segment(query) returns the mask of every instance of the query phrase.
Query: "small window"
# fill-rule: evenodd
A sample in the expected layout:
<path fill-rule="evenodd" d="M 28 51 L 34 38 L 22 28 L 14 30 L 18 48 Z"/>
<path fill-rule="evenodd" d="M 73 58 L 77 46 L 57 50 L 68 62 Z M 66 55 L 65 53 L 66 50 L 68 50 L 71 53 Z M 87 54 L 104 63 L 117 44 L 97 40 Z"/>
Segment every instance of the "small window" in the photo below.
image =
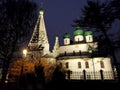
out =
<path fill-rule="evenodd" d="M 62 63 L 59 63 L 59 67 L 61 68 L 62 67 Z"/>
<path fill-rule="evenodd" d="M 89 68 L 89 63 L 87 62 L 85 62 L 85 67 L 88 68 Z"/>
<path fill-rule="evenodd" d="M 66 68 L 69 68 L 69 64 L 70 63 L 66 62 Z"/>
<path fill-rule="evenodd" d="M 91 39 L 90 35 L 89 37 L 89 41 Z"/>
<path fill-rule="evenodd" d="M 65 57 L 66 55 L 66 50 L 64 53 Z"/>
<path fill-rule="evenodd" d="M 75 51 L 73 51 L 73 55 L 75 55 Z"/>
<path fill-rule="evenodd" d="M 100 64 L 101 68 L 104 68 L 104 62 L 102 61 L 100 61 Z"/>
<path fill-rule="evenodd" d="M 81 55 L 81 50 L 79 50 L 79 55 Z"/>
<path fill-rule="evenodd" d="M 78 68 L 81 68 L 81 62 L 78 62 Z"/>
<path fill-rule="evenodd" d="M 65 40 L 65 43 L 67 43 L 67 40 Z"/>
<path fill-rule="evenodd" d="M 80 41 L 79 37 L 78 39 L 78 43 Z"/>

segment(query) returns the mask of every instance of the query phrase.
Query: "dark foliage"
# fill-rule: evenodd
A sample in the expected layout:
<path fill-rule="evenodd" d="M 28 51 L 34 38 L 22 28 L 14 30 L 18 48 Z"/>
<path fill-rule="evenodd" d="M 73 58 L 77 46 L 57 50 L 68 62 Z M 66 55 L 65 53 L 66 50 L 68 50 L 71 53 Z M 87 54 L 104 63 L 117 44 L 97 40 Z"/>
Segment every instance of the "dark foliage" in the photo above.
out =
<path fill-rule="evenodd" d="M 120 1 L 118 0 L 112 0 L 108 2 L 109 1 L 103 2 L 105 3 L 100 3 L 98 0 L 94 1 L 88 0 L 87 5 L 82 8 L 82 17 L 81 15 L 80 19 L 78 19 L 74 20 L 75 24 L 75 26 L 79 26 L 83 27 L 94 28 L 97 30 L 99 30 L 100 29 L 101 31 L 101 27 L 102 25 L 105 30 L 106 30 L 110 28 L 112 23 L 113 23 L 115 19 L 119 19 L 120 17 L 120 8 L 118 6 L 120 5 Z"/>
<path fill-rule="evenodd" d="M 41 84 L 45 84 L 45 79 L 44 72 L 44 68 L 41 66 L 36 66 L 35 68 L 35 72 L 37 79 L 37 81 L 41 83 Z"/>
<path fill-rule="evenodd" d="M 24 75 L 21 75 L 18 82 L 18 87 L 26 87 L 28 85 L 32 85 L 36 84 L 36 78 L 34 73 L 28 73 Z"/>
<path fill-rule="evenodd" d="M 2 81 L 3 82 L 4 82 L 8 70 L 9 64 L 10 63 L 13 56 L 13 54 L 18 44 L 21 40 L 25 39 L 24 37 L 26 36 L 33 24 L 32 25 L 32 21 L 34 21 L 35 15 L 36 17 L 35 11 L 34 9 L 36 8 L 36 4 L 32 2 L 31 2 L 28 0 L 1 0 L 0 3 L 0 43 L 1 41 L 0 48 L 0 60 L 2 60 L 3 64 Z"/>
<path fill-rule="evenodd" d="M 120 18 L 120 7 L 119 9 L 120 4 L 120 0 L 114 0 L 106 1 L 102 3 L 101 4 L 98 0 L 94 1 L 88 0 L 87 4 L 82 10 L 82 16 L 78 19 L 74 20 L 75 25 L 72 26 L 78 26 L 93 30 L 95 30 L 96 35 L 97 37 L 97 41 L 102 42 L 99 45 L 99 51 L 103 51 L 101 52 L 106 53 L 112 56 L 113 58 L 113 62 L 116 67 L 116 68 L 118 72 L 119 75 L 120 70 L 118 68 L 118 61 L 115 55 L 115 50 L 119 48 L 120 48 L 118 45 L 119 45 L 118 41 L 120 41 L 120 39 L 116 39 L 115 36 L 117 35 L 113 35 L 113 33 L 110 35 L 109 36 L 107 32 L 112 26 L 112 25 L 116 19 L 119 20 Z M 110 37 L 111 37 L 114 36 L 114 40 L 110 39 Z M 117 46 L 119 47 L 116 47 Z"/>
<path fill-rule="evenodd" d="M 65 73 L 64 74 L 58 66 L 57 66 L 53 74 L 52 81 L 52 86 L 53 90 L 56 89 L 54 90 L 59 89 L 60 90 L 64 87 L 66 87 L 66 84 Z"/>
<path fill-rule="evenodd" d="M 96 35 L 96 38 L 94 38 L 98 40 L 96 41 L 101 41 L 99 40 L 103 41 L 102 40 L 106 42 L 107 41 L 109 43 L 115 43 L 111 46 L 115 48 L 113 49 L 117 49 L 120 48 L 119 46 L 118 48 L 119 44 L 118 42 L 120 41 L 120 39 L 115 39 L 117 38 L 119 38 L 115 36 L 120 34 L 113 35 L 115 34 L 112 33 L 108 35 L 107 32 L 112 26 L 112 25 L 117 18 L 119 21 L 120 17 L 120 10 L 119 5 L 120 7 L 120 1 L 118 0 L 114 0 L 106 1 L 102 3 L 97 0 L 95 1 L 88 0 L 87 5 L 82 8 L 82 16 L 78 19 L 74 20 L 74 25 L 72 26 L 78 26 L 89 29 L 93 30 Z M 109 44 L 105 43 L 107 44 L 103 43 L 101 46 L 109 47 Z M 108 38 L 115 38 L 112 41 Z"/>

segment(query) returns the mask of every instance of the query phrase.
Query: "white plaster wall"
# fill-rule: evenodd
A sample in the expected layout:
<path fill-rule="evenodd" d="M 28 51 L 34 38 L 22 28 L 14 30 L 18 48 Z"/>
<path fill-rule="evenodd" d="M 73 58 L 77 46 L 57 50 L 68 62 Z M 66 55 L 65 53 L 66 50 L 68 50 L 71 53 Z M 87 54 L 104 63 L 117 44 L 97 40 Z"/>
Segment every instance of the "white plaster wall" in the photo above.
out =
<path fill-rule="evenodd" d="M 85 59 L 80 58 L 78 59 L 77 57 L 76 59 L 72 59 L 60 60 L 58 61 L 62 63 L 64 69 L 65 68 L 66 70 L 77 71 L 83 71 L 84 70 L 89 71 L 93 71 L 92 62 L 91 58 L 83 58 Z M 85 65 L 86 60 L 89 64 L 89 68 L 86 68 Z M 68 67 L 67 69 L 65 65 L 67 64 L 64 64 L 68 62 L 69 64 L 69 69 Z M 81 62 L 81 68 L 78 68 L 78 62 Z"/>
<path fill-rule="evenodd" d="M 44 44 L 43 48 L 44 46 L 43 51 L 44 49 L 43 55 L 48 54 L 49 54 L 50 50 L 49 52 L 49 44 L 48 43 Z"/>
<path fill-rule="evenodd" d="M 60 48 L 58 48 L 59 49 L 59 53 L 65 53 L 66 52 L 66 53 L 73 53 L 73 51 L 78 52 L 81 51 L 81 52 L 87 52 L 88 51 L 88 47 L 89 45 L 92 46 L 94 48 L 94 46 L 96 44 L 96 42 L 92 42 L 92 43 L 81 43 L 81 44 L 73 44 L 73 45 L 60 46 Z M 95 48 L 97 48 L 96 46 Z M 97 45 L 96 45 L 97 46 Z"/>
<path fill-rule="evenodd" d="M 105 57 L 96 57 L 98 58 L 93 58 L 95 69 L 95 71 L 101 71 L 99 70 L 108 71 L 112 71 L 112 67 L 111 62 L 109 57 L 103 58 Z M 100 63 L 100 61 L 103 61 L 104 63 L 104 68 L 101 68 Z"/>
<path fill-rule="evenodd" d="M 103 70 L 103 76 L 104 75 L 106 76 L 104 76 L 102 77 L 106 80 L 109 79 L 114 79 L 113 72 L 112 74 L 112 68 L 111 64 L 110 59 L 109 57 L 103 58 L 105 57 L 99 57 L 95 58 L 80 58 L 68 59 L 60 60 L 57 62 L 62 63 L 62 67 L 66 70 L 69 70 L 73 72 L 72 74 L 71 72 L 71 79 L 83 79 L 79 77 L 82 76 L 77 74 L 76 78 L 74 75 L 74 72 L 83 72 L 84 69 L 86 72 L 86 78 L 89 79 L 101 79 L 100 70 Z M 104 63 L 104 68 L 101 68 L 100 63 L 101 59 Z M 89 64 L 89 68 L 86 68 L 85 65 L 86 60 Z M 108 72 L 111 72 L 107 77 L 106 74 L 105 75 L 104 72 L 108 71 L 106 72 L 110 71 Z M 78 68 L 78 62 L 81 62 L 81 68 Z M 69 63 L 68 66 L 70 67 L 66 68 L 66 65 L 67 61 Z M 91 77 L 87 77 L 87 75 L 91 74 L 89 72 L 93 73 L 89 76 Z"/>
<path fill-rule="evenodd" d="M 98 71 L 102 70 L 105 71 L 112 71 L 112 66 L 111 65 L 110 58 L 106 57 L 107 58 L 102 57 L 98 57 L 96 58 L 83 58 L 69 59 L 59 60 L 59 62 L 61 62 L 63 66 L 63 68 L 66 68 L 65 64 L 67 61 L 69 64 L 69 68 L 66 69 L 68 69 L 72 71 L 84 71 L 82 70 L 91 71 L 95 71 L 93 70 Z M 104 68 L 101 68 L 100 63 L 101 59 L 104 63 Z M 89 64 L 89 68 L 86 68 L 85 65 L 86 60 Z M 81 68 L 78 68 L 78 62 L 81 62 Z"/>
<path fill-rule="evenodd" d="M 83 52 L 87 51 L 88 47 L 88 45 L 86 44 L 78 44 L 74 45 L 70 45 L 64 46 L 60 46 L 59 51 L 61 53 L 66 53 L 64 52 L 69 53 L 70 53 L 74 51 L 77 52 L 82 51 L 80 52 L 85 51 Z"/>

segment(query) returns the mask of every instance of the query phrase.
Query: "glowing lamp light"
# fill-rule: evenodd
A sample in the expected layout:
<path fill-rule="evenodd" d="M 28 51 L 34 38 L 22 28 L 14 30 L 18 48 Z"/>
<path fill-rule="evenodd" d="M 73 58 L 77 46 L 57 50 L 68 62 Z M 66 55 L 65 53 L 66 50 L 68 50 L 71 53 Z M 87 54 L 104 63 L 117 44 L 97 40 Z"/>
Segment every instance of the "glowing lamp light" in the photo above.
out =
<path fill-rule="evenodd" d="M 23 51 L 24 56 L 28 55 L 27 54 L 27 50 L 25 48 Z"/>

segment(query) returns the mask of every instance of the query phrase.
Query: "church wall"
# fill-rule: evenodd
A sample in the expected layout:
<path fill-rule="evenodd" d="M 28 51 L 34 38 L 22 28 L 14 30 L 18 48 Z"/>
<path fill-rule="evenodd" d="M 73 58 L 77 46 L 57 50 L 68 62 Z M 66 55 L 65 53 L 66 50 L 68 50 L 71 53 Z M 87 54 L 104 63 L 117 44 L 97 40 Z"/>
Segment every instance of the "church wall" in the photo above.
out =
<path fill-rule="evenodd" d="M 98 58 L 93 58 L 95 69 L 95 71 L 101 70 L 106 71 L 112 71 L 112 66 L 111 65 L 110 58 L 106 57 L 107 58 L 101 57 L 96 57 Z M 104 68 L 101 68 L 100 63 L 100 61 L 103 61 L 104 66 L 103 64 Z"/>
<path fill-rule="evenodd" d="M 114 79 L 111 65 L 110 60 L 110 58 L 106 57 L 107 58 L 102 57 L 98 57 L 96 58 L 80 58 L 66 59 L 61 60 L 57 61 L 57 62 L 62 64 L 62 68 L 63 66 L 64 70 L 68 71 L 69 69 L 71 72 L 71 79 L 80 79 L 80 75 L 77 76 L 75 76 L 79 73 L 80 74 L 80 72 L 82 76 L 83 74 L 84 69 L 86 73 L 86 77 L 89 76 L 91 76 L 91 80 L 92 79 L 101 79 L 101 74 L 100 72 L 102 69 L 103 73 L 103 78 L 106 79 Z M 101 67 L 100 61 L 103 61 L 104 67 Z M 80 69 L 78 66 L 79 61 L 81 64 Z M 86 67 L 86 64 L 84 63 L 88 62 L 88 67 Z M 66 63 L 68 63 L 68 65 L 66 68 Z M 89 80 L 90 78 L 90 77 L 88 78 Z M 107 75 L 109 76 L 106 76 Z"/>
<path fill-rule="evenodd" d="M 49 49 L 49 44 L 47 43 L 44 45 L 43 52 L 44 50 L 43 55 L 50 53 L 48 52 L 50 52 Z"/>
<path fill-rule="evenodd" d="M 88 45 L 86 44 L 75 44 L 77 45 L 73 45 L 61 46 L 59 49 L 60 54 L 61 53 L 66 53 L 64 52 L 69 53 L 70 53 L 74 51 L 77 52 L 81 51 L 82 52 L 87 52 Z"/>
<path fill-rule="evenodd" d="M 66 52 L 66 53 L 73 53 L 73 50 L 74 52 L 80 52 L 81 51 L 81 52 L 88 52 L 88 47 L 89 47 L 89 45 L 92 46 L 94 48 L 94 46 L 96 44 L 96 42 L 93 43 L 81 43 L 82 44 L 64 45 L 64 46 L 60 46 L 59 51 L 60 54 L 64 54 Z M 97 44 L 95 48 L 97 48 Z M 94 44 L 94 45 L 93 44 Z"/>
<path fill-rule="evenodd" d="M 84 70 L 89 71 L 93 71 L 92 61 L 91 58 L 75 58 L 73 59 L 69 59 L 59 60 L 58 62 L 60 63 L 61 62 L 63 66 L 64 69 L 74 71 L 83 71 Z M 89 64 L 89 68 L 86 68 L 85 63 L 86 62 L 90 63 Z M 79 69 L 78 65 L 78 61 L 79 62 L 81 63 L 81 67 Z M 66 63 L 70 63 L 69 64 L 68 68 L 66 68 Z"/>
<path fill-rule="evenodd" d="M 102 57 L 98 57 L 96 58 L 81 58 L 67 59 L 59 60 L 58 62 L 60 63 L 61 62 L 63 66 L 66 70 L 81 71 L 85 70 L 88 71 L 101 71 L 99 70 L 108 71 L 112 71 L 112 66 L 111 65 L 110 58 L 105 57 L 107 58 Z M 88 62 L 89 66 L 90 67 L 86 68 L 85 63 L 86 62 Z M 81 64 L 81 68 L 78 68 L 78 62 L 82 63 Z M 64 64 L 68 62 L 69 64 L 68 68 L 67 69 L 65 65 L 67 64 Z M 103 65 L 105 66 L 101 67 L 100 61 L 103 61 Z"/>

